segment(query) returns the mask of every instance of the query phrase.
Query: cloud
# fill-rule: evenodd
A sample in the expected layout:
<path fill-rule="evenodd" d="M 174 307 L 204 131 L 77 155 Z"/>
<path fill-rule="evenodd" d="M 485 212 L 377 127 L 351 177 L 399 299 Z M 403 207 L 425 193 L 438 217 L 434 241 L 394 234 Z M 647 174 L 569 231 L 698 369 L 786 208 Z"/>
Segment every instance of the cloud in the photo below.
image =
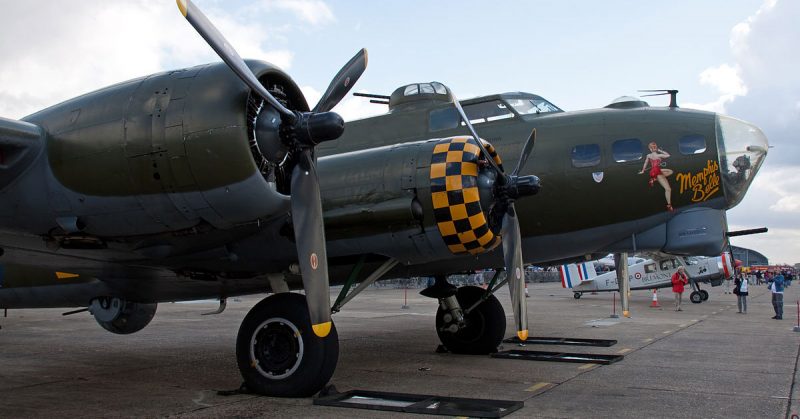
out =
<path fill-rule="evenodd" d="M 730 46 L 734 61 L 708 68 L 699 75 L 699 83 L 714 87 L 720 96 L 710 103 L 686 105 L 731 115 L 758 125 L 769 139 L 771 147 L 764 165 L 741 204 L 729 212 L 729 223 L 733 229 L 767 226 L 771 230 L 767 234 L 737 238 L 733 244 L 752 248 L 765 254 L 773 262 L 793 263 L 800 261 L 800 176 L 800 143 L 798 139 L 800 132 L 800 58 L 795 51 L 800 42 L 800 2 L 788 0 L 765 0 L 756 12 L 731 29 Z"/>
<path fill-rule="evenodd" d="M 69 1 L 55 3 L 42 0 L 6 3 L 0 16 L 0 89 L 0 116 L 18 118 L 50 105 L 104 86 L 155 72 L 219 60 L 212 50 L 181 16 L 173 2 L 156 0 L 134 0 L 126 2 L 110 2 L 98 0 Z M 294 53 L 285 49 L 266 49 L 262 46 L 272 38 L 269 29 L 255 19 L 244 20 L 214 7 L 203 10 L 243 57 L 265 59 L 285 69 L 291 65 Z"/>
<path fill-rule="evenodd" d="M 286 11 L 291 13 L 306 23 L 316 26 L 333 22 L 336 20 L 333 12 L 323 1 L 319 0 L 265 0 L 261 2 L 260 7 L 267 12 L 278 11 Z"/>

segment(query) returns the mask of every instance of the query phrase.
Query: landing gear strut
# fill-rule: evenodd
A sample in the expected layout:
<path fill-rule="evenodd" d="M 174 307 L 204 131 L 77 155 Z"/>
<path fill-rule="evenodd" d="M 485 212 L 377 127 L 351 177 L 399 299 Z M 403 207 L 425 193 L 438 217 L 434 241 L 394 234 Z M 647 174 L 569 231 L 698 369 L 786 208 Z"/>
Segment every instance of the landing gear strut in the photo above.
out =
<path fill-rule="evenodd" d="M 506 326 L 505 314 L 502 305 L 494 295 L 490 295 L 481 303 L 465 314 L 464 311 L 472 306 L 485 296 L 487 291 L 482 288 L 473 286 L 459 287 L 455 295 L 456 304 L 446 299 L 440 299 L 440 305 L 436 314 L 436 327 L 437 333 L 443 345 L 452 353 L 465 354 L 487 354 L 496 352 L 504 337 Z"/>
<path fill-rule="evenodd" d="M 242 322 L 237 338 L 236 352 L 238 365 L 247 389 L 252 392 L 268 396 L 281 397 L 309 397 L 321 390 L 333 374 L 338 360 L 339 346 L 336 327 L 332 324 L 330 333 L 324 338 L 319 338 L 313 333 L 306 300 L 304 296 L 294 293 L 282 293 L 269 296 L 253 307 Z"/>

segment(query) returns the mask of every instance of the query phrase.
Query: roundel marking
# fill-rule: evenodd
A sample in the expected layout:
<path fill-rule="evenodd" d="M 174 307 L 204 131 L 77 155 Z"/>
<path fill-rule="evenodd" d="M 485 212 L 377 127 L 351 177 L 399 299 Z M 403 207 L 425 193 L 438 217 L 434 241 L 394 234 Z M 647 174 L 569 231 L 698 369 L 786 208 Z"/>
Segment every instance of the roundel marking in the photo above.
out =
<path fill-rule="evenodd" d="M 515 270 L 515 275 L 516 279 L 520 279 L 521 277 L 521 271 L 519 267 L 516 267 Z"/>
<path fill-rule="evenodd" d="M 312 253 L 310 256 L 310 265 L 313 270 L 316 270 L 318 267 L 318 258 L 316 253 Z"/>
<path fill-rule="evenodd" d="M 642 274 L 640 272 L 636 272 L 634 275 L 635 279 L 637 279 L 637 280 L 642 278 Z"/>
<path fill-rule="evenodd" d="M 440 234 L 452 254 L 471 254 L 475 255 L 494 249 L 500 242 L 500 236 L 490 229 L 486 214 L 481 206 L 478 182 L 480 149 L 472 137 L 449 137 L 440 141 L 434 148 L 431 160 L 430 176 L 431 184 L 431 195 L 434 211 L 434 217 Z M 489 144 L 486 149 L 491 155 L 494 150 Z M 500 161 L 495 152 L 493 160 Z"/>

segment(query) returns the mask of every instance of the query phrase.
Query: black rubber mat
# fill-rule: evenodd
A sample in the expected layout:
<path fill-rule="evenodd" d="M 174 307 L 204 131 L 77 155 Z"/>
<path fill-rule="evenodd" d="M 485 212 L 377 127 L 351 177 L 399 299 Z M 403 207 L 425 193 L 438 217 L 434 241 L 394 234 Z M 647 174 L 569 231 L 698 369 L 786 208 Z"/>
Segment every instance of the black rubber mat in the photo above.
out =
<path fill-rule="evenodd" d="M 515 336 L 502 341 L 506 343 L 531 344 L 543 344 L 560 345 L 583 346 L 609 347 L 617 344 L 618 340 L 594 339 L 571 338 L 553 337 L 529 337 L 526 341 L 522 341 L 517 337 Z"/>
<path fill-rule="evenodd" d="M 621 355 L 591 354 L 538 351 L 516 350 L 510 350 L 508 351 L 501 351 L 490 355 L 494 358 L 527 360 L 536 361 L 570 362 L 574 363 L 594 363 L 607 365 L 621 360 L 625 357 Z"/>

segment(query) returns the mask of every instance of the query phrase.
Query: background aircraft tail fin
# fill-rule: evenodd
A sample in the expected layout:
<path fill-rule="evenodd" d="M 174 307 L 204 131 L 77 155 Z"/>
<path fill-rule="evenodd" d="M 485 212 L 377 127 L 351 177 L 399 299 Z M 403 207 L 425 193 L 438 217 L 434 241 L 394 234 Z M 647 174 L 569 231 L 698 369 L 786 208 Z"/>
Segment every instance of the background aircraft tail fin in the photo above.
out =
<path fill-rule="evenodd" d="M 594 262 L 592 261 L 578 264 L 571 264 L 558 266 L 561 278 L 562 288 L 570 288 L 570 289 L 584 281 L 589 281 L 596 277 L 596 272 Z"/>

